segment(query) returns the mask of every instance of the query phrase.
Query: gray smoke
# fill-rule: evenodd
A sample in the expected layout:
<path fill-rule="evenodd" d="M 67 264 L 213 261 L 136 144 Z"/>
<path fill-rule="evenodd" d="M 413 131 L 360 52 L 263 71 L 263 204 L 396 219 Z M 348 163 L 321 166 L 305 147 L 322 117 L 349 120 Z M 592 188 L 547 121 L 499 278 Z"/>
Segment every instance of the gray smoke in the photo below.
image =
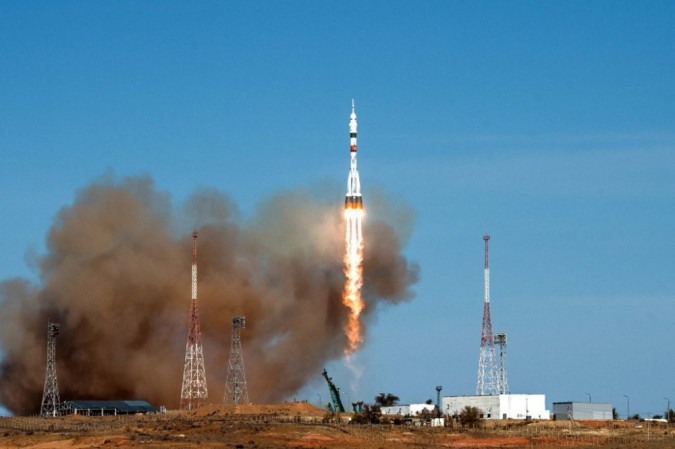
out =
<path fill-rule="evenodd" d="M 46 367 L 46 319 L 61 323 L 61 334 L 57 340 L 57 375 L 62 399 L 142 399 L 176 408 L 179 400 L 190 303 L 191 225 L 198 230 L 199 307 L 209 389 L 209 403 L 222 401 L 233 315 L 246 315 L 247 328 L 241 333 L 250 399 L 260 404 L 283 400 L 319 374 L 326 361 L 341 357 L 345 341 L 342 329 L 348 314 L 341 301 L 344 278 L 342 263 L 344 232 L 340 205 L 320 201 L 307 191 L 282 192 L 263 202 L 249 221 L 241 219 L 232 201 L 217 191 L 202 190 L 192 195 L 182 207 L 174 208 L 168 195 L 157 190 L 149 177 L 134 177 L 121 180 L 99 180 L 78 193 L 73 205 L 62 208 L 47 236 L 47 254 L 38 258 L 39 285 L 20 278 L 0 282 L 0 345 L 4 356 L 0 367 L 0 402 L 17 415 L 38 412 Z M 367 321 L 379 302 L 395 303 L 412 298 L 411 285 L 417 281 L 418 268 L 401 254 L 403 244 L 394 223 L 368 216 L 365 224 L 364 295 L 367 305 L 363 317 Z"/>

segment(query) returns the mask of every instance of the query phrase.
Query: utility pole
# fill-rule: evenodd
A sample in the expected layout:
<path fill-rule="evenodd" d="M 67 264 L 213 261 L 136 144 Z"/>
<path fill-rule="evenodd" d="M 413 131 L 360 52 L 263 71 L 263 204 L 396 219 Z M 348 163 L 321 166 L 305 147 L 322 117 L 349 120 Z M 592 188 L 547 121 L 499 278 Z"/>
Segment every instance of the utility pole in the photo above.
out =
<path fill-rule="evenodd" d="M 235 316 L 233 319 L 233 324 L 231 346 L 227 375 L 225 385 L 224 404 L 230 402 L 234 405 L 240 404 L 250 404 L 249 400 L 241 345 L 240 330 L 245 328 L 245 316 Z"/>
<path fill-rule="evenodd" d="M 55 362 L 55 340 L 60 332 L 60 324 L 52 323 L 48 320 L 47 366 L 40 415 L 44 417 L 56 417 L 59 413 L 60 402 Z"/>
<path fill-rule="evenodd" d="M 672 416 L 670 404 L 670 399 L 666 397 L 663 398 L 667 401 L 666 417 L 665 415 L 665 417 L 669 424 L 671 421 L 671 414 Z"/>
<path fill-rule="evenodd" d="M 442 387 L 443 386 L 440 385 L 436 386 L 437 398 L 436 404 L 437 412 L 437 416 L 440 417 L 442 413 L 441 410 L 441 402 L 440 397 L 442 389 Z"/>
<path fill-rule="evenodd" d="M 626 420 L 628 421 L 630 418 L 630 414 L 629 409 L 630 411 L 629 404 L 630 404 L 629 400 L 629 396 L 624 394 L 623 396 L 627 399 L 627 409 Z"/>
<path fill-rule="evenodd" d="M 198 309 L 197 304 L 197 240 L 198 234 L 195 230 L 192 235 L 193 239 L 192 251 L 191 296 L 191 301 L 189 330 L 187 339 L 180 405 L 180 410 L 190 410 L 203 405 L 208 397 L 203 350 Z"/>

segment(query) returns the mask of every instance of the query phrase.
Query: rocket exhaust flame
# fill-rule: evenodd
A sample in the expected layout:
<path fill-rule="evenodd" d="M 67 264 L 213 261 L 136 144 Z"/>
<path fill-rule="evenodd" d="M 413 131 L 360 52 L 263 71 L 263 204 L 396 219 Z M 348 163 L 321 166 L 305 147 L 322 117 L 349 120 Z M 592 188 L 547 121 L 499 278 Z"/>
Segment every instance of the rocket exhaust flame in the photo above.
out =
<path fill-rule="evenodd" d="M 345 355 L 351 354 L 357 350 L 363 341 L 362 331 L 360 321 L 360 316 L 365 306 L 361 294 L 361 290 L 363 283 L 363 255 L 364 245 L 362 229 L 362 222 L 364 213 L 356 158 L 357 148 L 357 117 L 355 111 L 354 101 L 352 99 L 352 109 L 349 126 L 350 130 L 350 153 L 351 159 L 344 215 L 346 225 L 345 242 L 344 270 L 346 278 L 343 296 L 343 303 L 349 310 L 348 320 L 345 326 L 345 332 L 348 339 L 348 345 L 345 349 Z"/>
<path fill-rule="evenodd" d="M 346 222 L 346 236 L 345 240 L 346 248 L 344 260 L 346 280 L 343 296 L 343 304 L 349 308 L 349 315 L 345 330 L 348 340 L 348 346 L 345 350 L 345 354 L 349 355 L 358 349 L 363 340 L 359 318 L 365 306 L 361 294 L 361 289 L 363 282 L 362 270 L 363 264 L 363 252 L 364 246 L 361 231 L 363 213 L 363 209 L 346 209 L 344 215 Z"/>

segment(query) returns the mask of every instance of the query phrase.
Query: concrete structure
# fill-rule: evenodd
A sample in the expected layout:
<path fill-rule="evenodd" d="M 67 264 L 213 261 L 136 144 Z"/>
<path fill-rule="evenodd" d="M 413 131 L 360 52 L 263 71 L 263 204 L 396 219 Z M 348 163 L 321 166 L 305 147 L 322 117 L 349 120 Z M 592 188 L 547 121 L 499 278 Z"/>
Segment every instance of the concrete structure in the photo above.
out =
<path fill-rule="evenodd" d="M 423 412 L 425 409 L 429 412 L 433 412 L 435 409 L 435 404 L 430 404 L 423 403 L 419 404 L 399 405 L 385 407 L 381 407 L 381 411 L 383 415 L 415 416 Z"/>
<path fill-rule="evenodd" d="M 481 418 L 486 419 L 527 419 L 546 420 L 550 419 L 550 413 L 545 406 L 545 395 L 541 394 L 500 394 L 498 395 L 462 396 L 451 396 L 442 398 L 442 412 L 447 415 L 452 416 L 459 413 L 467 406 L 472 406 L 478 408 L 481 412 Z"/>
<path fill-rule="evenodd" d="M 577 420 L 613 420 L 612 404 L 606 403 L 574 402 L 553 402 L 553 419 L 558 420 L 566 420 L 570 419 Z"/>

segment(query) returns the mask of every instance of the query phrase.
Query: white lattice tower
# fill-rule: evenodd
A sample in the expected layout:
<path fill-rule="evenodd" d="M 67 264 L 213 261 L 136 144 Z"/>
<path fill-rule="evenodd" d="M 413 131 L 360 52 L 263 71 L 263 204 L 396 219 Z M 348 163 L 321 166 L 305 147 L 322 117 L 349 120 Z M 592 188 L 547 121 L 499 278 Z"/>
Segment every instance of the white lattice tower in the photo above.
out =
<path fill-rule="evenodd" d="M 44 417 L 53 417 L 59 415 L 60 402 L 55 362 L 55 340 L 60 332 L 60 324 L 48 322 L 47 364 L 45 381 L 41 406 L 40 415 Z"/>
<path fill-rule="evenodd" d="M 484 235 L 485 249 L 484 288 L 485 292 L 479 362 L 477 380 L 476 395 L 491 395 L 498 394 L 498 383 L 494 344 L 490 312 L 490 292 L 489 269 L 489 256 L 488 249 L 489 235 Z"/>
<path fill-rule="evenodd" d="M 225 384 L 225 391 L 223 403 L 227 404 L 230 403 L 235 405 L 240 404 L 250 404 L 249 400 L 244 365 L 240 335 L 240 330 L 245 328 L 245 316 L 235 316 L 233 319 L 233 324 L 230 355 L 228 366 L 228 371 Z"/>
<path fill-rule="evenodd" d="M 205 367 L 197 301 L 197 239 L 198 235 L 196 231 L 192 233 L 193 241 L 192 280 L 192 289 L 189 329 L 186 347 L 184 370 L 181 394 L 180 409 L 185 410 L 190 410 L 203 405 L 208 397 L 208 392 L 206 380 Z"/>

